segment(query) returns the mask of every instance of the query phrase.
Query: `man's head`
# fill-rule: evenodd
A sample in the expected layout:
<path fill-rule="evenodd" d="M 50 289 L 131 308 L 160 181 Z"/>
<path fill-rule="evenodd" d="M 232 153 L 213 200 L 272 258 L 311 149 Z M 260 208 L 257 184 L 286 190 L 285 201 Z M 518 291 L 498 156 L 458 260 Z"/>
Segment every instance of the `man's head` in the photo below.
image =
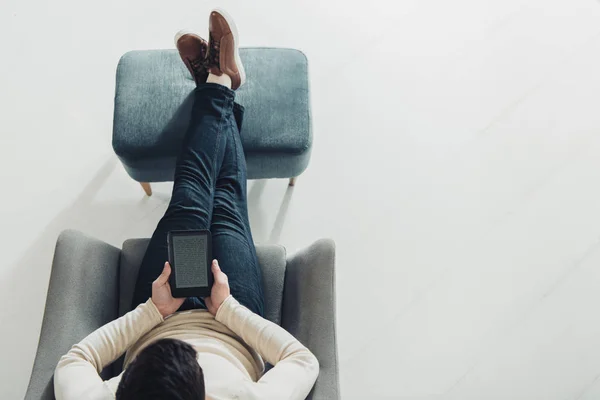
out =
<path fill-rule="evenodd" d="M 197 354 L 192 346 L 182 341 L 173 339 L 162 339 L 145 348 L 126 369 L 121 378 L 116 395 L 116 400 L 153 400 L 157 399 L 168 400 L 196 400 L 205 398 L 205 393 L 203 372 L 196 359 Z"/>

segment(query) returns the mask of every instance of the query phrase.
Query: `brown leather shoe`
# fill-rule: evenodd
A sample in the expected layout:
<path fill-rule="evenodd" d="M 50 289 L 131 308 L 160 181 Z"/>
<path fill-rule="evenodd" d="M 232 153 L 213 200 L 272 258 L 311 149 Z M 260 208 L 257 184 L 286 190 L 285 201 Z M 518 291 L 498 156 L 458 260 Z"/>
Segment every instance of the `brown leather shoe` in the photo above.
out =
<path fill-rule="evenodd" d="M 197 85 L 206 82 L 208 75 L 208 71 L 205 64 L 208 51 L 208 42 L 196 34 L 188 31 L 182 30 L 175 35 L 175 44 L 184 63 L 192 75 Z"/>
<path fill-rule="evenodd" d="M 239 55 L 238 46 L 239 43 L 237 29 L 233 20 L 227 13 L 222 10 L 216 9 L 211 12 L 209 19 L 209 47 L 207 59 L 207 66 L 210 72 L 216 75 L 226 74 L 231 78 L 233 91 L 245 83 L 246 75 Z"/>

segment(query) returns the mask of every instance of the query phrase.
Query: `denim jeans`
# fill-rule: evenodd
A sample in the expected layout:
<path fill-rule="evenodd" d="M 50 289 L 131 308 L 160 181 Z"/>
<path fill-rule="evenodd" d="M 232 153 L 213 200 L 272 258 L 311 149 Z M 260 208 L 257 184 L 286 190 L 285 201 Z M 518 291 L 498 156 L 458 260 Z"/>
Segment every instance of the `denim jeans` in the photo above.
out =
<path fill-rule="evenodd" d="M 223 272 L 228 275 L 231 294 L 242 304 L 262 317 L 264 305 L 261 273 L 249 225 L 246 192 L 246 163 L 240 137 L 244 109 L 234 101 L 236 93 L 222 85 L 206 83 L 196 88 L 191 122 L 185 137 L 182 149 L 177 161 L 172 196 L 169 206 L 154 232 L 142 262 L 135 288 L 132 307 L 136 306 L 151 297 L 151 285 L 161 272 L 168 258 L 167 232 L 173 230 L 189 230 L 210 229 L 212 236 L 212 254 L 218 261 Z M 205 307 L 203 300 L 199 298 L 187 298 L 179 311 Z"/>

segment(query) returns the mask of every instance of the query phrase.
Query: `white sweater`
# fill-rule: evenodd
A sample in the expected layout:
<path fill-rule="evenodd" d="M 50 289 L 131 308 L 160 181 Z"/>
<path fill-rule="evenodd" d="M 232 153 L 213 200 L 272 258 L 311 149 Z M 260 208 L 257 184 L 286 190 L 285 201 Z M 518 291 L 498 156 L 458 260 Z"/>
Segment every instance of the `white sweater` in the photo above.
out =
<path fill-rule="evenodd" d="M 125 368 L 142 349 L 159 339 L 168 338 L 181 339 L 196 348 L 198 361 L 203 370 L 205 381 L 206 399 L 305 399 L 315 382 L 319 371 L 318 361 L 312 353 L 284 329 L 275 324 L 260 317 L 241 305 L 231 295 L 220 307 L 215 318 L 205 310 L 196 310 L 175 313 L 164 320 L 151 299 L 122 317 L 103 326 L 72 347 L 70 351 L 61 358 L 55 371 L 54 384 L 56 400 L 114 399 L 121 375 L 104 382 L 99 375 L 100 371 L 128 350 L 125 360 Z M 264 366 L 263 359 L 275 366 L 263 375 Z"/>

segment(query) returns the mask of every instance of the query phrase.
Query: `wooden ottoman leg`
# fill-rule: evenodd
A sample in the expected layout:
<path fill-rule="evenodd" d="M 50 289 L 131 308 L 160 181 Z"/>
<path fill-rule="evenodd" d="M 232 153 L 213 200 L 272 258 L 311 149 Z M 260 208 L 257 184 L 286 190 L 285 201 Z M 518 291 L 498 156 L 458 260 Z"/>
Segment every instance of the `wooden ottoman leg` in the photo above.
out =
<path fill-rule="evenodd" d="M 289 186 L 295 186 L 296 181 L 297 177 L 293 177 L 289 179 Z"/>
<path fill-rule="evenodd" d="M 150 196 L 152 195 L 152 189 L 150 183 L 146 182 L 140 182 L 140 184 L 147 195 Z"/>

